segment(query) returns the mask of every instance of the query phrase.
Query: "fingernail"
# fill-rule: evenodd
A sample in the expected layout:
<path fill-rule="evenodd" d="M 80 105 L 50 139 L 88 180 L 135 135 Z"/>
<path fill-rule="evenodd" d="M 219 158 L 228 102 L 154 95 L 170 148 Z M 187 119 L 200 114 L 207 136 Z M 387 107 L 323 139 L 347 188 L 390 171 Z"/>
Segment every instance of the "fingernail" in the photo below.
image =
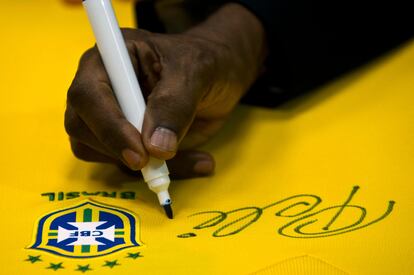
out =
<path fill-rule="evenodd" d="M 128 167 L 133 170 L 136 170 L 134 171 L 140 170 L 140 166 L 141 158 L 138 153 L 135 152 L 129 149 L 124 149 L 121 154 Z"/>
<path fill-rule="evenodd" d="M 156 128 L 151 138 L 151 145 L 155 146 L 163 151 L 167 151 L 172 152 L 176 151 L 177 143 L 177 138 L 176 134 L 172 131 L 166 128 L 161 127 L 157 127 L 159 128 Z"/>
<path fill-rule="evenodd" d="M 201 160 L 196 162 L 193 168 L 194 172 L 198 174 L 204 175 L 208 175 L 212 173 L 214 169 L 214 165 L 212 161 L 210 160 Z"/>

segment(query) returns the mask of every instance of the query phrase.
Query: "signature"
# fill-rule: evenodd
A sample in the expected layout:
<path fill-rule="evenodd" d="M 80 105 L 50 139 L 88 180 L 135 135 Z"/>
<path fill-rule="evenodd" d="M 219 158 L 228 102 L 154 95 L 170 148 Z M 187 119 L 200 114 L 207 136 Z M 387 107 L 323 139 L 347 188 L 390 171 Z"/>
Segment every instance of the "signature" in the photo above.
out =
<path fill-rule="evenodd" d="M 366 222 L 367 210 L 365 207 L 359 205 L 351 204 L 351 200 L 360 188 L 359 186 L 354 186 L 344 203 L 337 205 L 330 206 L 317 210 L 317 206 L 321 204 L 322 200 L 319 196 L 308 194 L 302 194 L 289 197 L 272 203 L 263 207 L 249 206 L 227 211 L 214 210 L 195 213 L 188 217 L 201 216 L 207 216 L 208 219 L 193 227 L 196 231 L 209 228 L 215 229 L 211 237 L 226 237 L 238 234 L 257 223 L 264 213 L 273 210 L 276 217 L 289 218 L 290 221 L 278 228 L 277 232 L 282 236 L 294 238 L 315 238 L 328 237 L 358 230 L 369 226 L 379 222 L 391 214 L 394 208 L 395 201 L 389 201 L 384 213 L 378 217 Z M 176 236 L 180 238 L 189 238 L 197 236 L 194 232 L 190 232 Z M 346 224 L 344 224 L 344 219 L 338 222 L 339 216 L 344 216 L 345 211 L 354 210 L 347 215 Z M 333 226 L 336 224 L 341 224 L 338 226 Z M 199 222 L 200 217 L 196 218 Z M 352 217 L 351 221 L 348 217 Z"/>

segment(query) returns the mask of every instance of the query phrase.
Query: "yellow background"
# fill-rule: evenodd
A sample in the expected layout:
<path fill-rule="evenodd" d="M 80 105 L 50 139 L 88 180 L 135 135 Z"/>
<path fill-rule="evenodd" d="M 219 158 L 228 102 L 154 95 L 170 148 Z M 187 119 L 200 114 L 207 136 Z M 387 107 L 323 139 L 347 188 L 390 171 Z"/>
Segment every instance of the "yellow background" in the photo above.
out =
<path fill-rule="evenodd" d="M 66 92 L 74 75 L 79 57 L 94 41 L 85 13 L 81 7 L 66 6 L 59 1 L 8 1 L 0 0 L 0 79 L 1 89 L 0 112 L 0 174 L 1 238 L 0 274 L 47 274 L 55 272 L 46 268 L 51 263 L 63 262 L 64 269 L 57 270 L 55 274 L 80 274 L 76 269 L 78 264 L 89 264 L 93 270 L 85 274 L 251 274 L 303 274 L 304 270 L 309 274 L 412 274 L 414 270 L 413 212 L 414 116 L 414 43 L 408 43 L 394 52 L 323 88 L 307 97 L 275 110 L 246 107 L 238 108 L 225 127 L 206 147 L 217 159 L 216 175 L 209 178 L 173 182 L 170 190 L 174 201 L 175 220 L 167 220 L 157 204 L 156 198 L 142 183 L 119 172 L 115 167 L 81 162 L 72 156 L 63 126 Z M 25 249 L 30 243 L 36 222 L 43 215 L 84 200 L 80 199 L 50 202 L 39 194 L 47 192 L 94 191 L 131 191 L 137 192 L 136 200 L 94 198 L 105 203 L 130 209 L 139 215 L 142 224 L 141 237 L 146 247 L 91 260 L 71 260 Z M 278 200 L 300 194 L 315 194 L 323 200 L 314 211 L 343 203 L 355 185 L 361 186 L 350 203 L 366 207 L 367 213 L 365 223 L 383 214 L 390 199 L 396 202 L 394 211 L 385 219 L 364 229 L 326 238 L 296 239 L 282 236 L 276 231 L 292 219 L 273 215 L 282 208 L 267 209 L 258 221 L 238 234 L 219 238 L 211 237 L 217 227 L 196 230 L 191 228 L 206 220 L 205 216 L 187 217 L 193 213 L 211 210 L 227 211 L 248 206 L 262 207 Z M 134 26 L 131 3 L 121 1 L 114 3 L 121 26 Z M 346 209 L 335 225 L 347 224 L 355 219 L 355 212 Z M 105 260 L 116 260 L 121 264 L 112 269 L 102 266 Z M 25 260 L 30 255 L 41 255 L 42 261 L 32 264 Z M 138 252 L 144 256 L 135 260 L 125 258 L 127 252 Z M 193 231 L 197 237 L 181 239 L 177 235 Z M 331 212 L 323 218 L 327 221 L 334 216 Z"/>

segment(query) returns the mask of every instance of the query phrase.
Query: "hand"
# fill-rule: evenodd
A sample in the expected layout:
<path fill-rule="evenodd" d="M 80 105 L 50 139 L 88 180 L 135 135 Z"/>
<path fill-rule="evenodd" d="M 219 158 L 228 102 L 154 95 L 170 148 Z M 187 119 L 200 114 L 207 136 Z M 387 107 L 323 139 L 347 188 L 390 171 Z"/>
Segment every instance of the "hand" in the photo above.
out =
<path fill-rule="evenodd" d="M 68 93 L 65 117 L 65 128 L 69 135 L 73 152 L 80 160 L 121 163 L 133 170 L 139 170 L 147 163 L 149 155 L 160 159 L 169 160 L 168 165 L 173 176 L 180 178 L 210 175 L 214 169 L 214 159 L 209 153 L 192 150 L 205 142 L 216 133 L 244 93 L 255 78 L 256 70 L 252 70 L 246 75 L 245 61 L 216 33 L 210 36 L 203 26 L 182 34 L 156 34 L 141 30 L 124 29 L 123 32 L 131 59 L 147 102 L 147 108 L 141 133 L 125 119 L 116 101 L 107 75 L 96 47 L 87 51 L 81 59 L 78 70 Z"/>

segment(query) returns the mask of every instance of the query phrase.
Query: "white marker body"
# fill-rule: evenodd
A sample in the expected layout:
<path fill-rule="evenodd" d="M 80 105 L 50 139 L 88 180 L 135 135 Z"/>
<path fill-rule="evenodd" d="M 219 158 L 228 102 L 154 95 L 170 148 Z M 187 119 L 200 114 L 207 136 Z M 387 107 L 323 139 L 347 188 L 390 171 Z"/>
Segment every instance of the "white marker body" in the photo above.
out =
<path fill-rule="evenodd" d="M 84 0 L 83 4 L 87 12 L 90 23 L 92 27 L 100 54 L 109 77 L 118 102 L 127 120 L 137 128 L 141 132 L 146 105 L 131 61 L 110 0 Z M 170 204 L 171 202 L 168 191 L 168 187 L 170 182 L 168 169 L 165 163 L 165 161 L 150 157 L 148 164 L 141 170 L 142 174 L 150 189 L 156 193 L 161 205 Z"/>

